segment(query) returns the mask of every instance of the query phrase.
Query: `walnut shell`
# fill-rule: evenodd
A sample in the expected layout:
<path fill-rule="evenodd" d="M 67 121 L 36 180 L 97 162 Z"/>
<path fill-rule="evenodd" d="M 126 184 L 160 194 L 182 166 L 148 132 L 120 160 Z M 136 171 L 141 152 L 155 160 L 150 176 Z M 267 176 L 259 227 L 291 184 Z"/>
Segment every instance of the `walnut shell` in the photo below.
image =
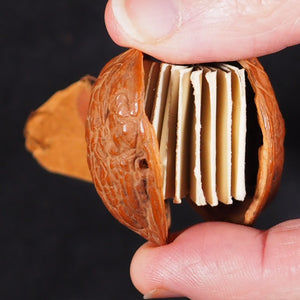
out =
<path fill-rule="evenodd" d="M 159 245 L 167 242 L 170 221 L 169 206 L 163 195 L 161 166 L 158 141 L 154 130 L 145 111 L 145 87 L 144 54 L 137 50 L 130 49 L 110 61 L 102 70 L 93 88 L 88 115 L 86 130 L 86 137 L 88 148 L 88 163 L 97 192 L 112 215 L 122 223 L 148 240 Z M 215 207 L 208 206 L 195 207 L 198 212 L 208 220 L 222 220 L 245 224 L 251 224 L 259 214 L 267 202 L 275 193 L 279 184 L 283 167 L 285 126 L 269 78 L 256 58 L 239 61 L 246 72 L 255 95 L 254 100 L 257 111 L 257 117 L 262 136 L 262 143 L 258 151 L 258 168 L 256 186 L 253 195 L 242 202 L 238 202 L 233 205 L 226 205 L 222 204 Z"/>

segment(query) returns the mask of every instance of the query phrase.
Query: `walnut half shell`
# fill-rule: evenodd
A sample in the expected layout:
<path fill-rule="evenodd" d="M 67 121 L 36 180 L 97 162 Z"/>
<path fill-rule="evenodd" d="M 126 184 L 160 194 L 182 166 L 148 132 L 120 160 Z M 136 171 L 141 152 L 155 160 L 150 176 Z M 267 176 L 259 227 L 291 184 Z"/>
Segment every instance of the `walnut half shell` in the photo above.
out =
<path fill-rule="evenodd" d="M 215 64 L 200 66 L 187 66 L 188 70 L 183 73 L 201 70 L 205 73 L 212 71 L 216 79 L 219 73 L 229 73 L 228 69 L 241 68 L 245 69 L 247 85 L 247 117 L 240 116 L 247 126 L 247 134 L 245 150 L 245 161 L 240 164 L 245 176 L 239 178 L 245 178 L 245 197 L 235 196 L 234 192 L 225 199 L 220 191 L 222 185 L 231 192 L 231 183 L 224 184 L 226 177 L 221 175 L 224 168 L 230 171 L 235 159 L 235 152 L 243 148 L 243 144 L 224 155 L 218 127 L 223 128 L 218 110 L 221 95 L 212 96 L 216 91 L 202 86 L 202 96 L 210 92 L 210 98 L 215 101 L 215 116 L 207 119 L 207 111 L 204 101 L 201 117 L 206 124 L 197 125 L 202 134 L 201 147 L 190 155 L 193 142 L 190 137 L 193 124 L 190 117 L 195 109 L 190 99 L 195 98 L 201 84 L 185 89 L 187 97 L 185 121 L 172 123 L 165 122 L 169 136 L 175 134 L 177 140 L 172 140 L 166 147 L 162 125 L 157 130 L 153 115 L 155 98 L 159 91 L 159 76 L 164 64 L 153 61 L 138 50 L 131 49 L 111 60 L 102 70 L 93 88 L 89 109 L 86 130 L 86 137 L 88 148 L 88 163 L 97 192 L 110 212 L 122 223 L 148 240 L 160 245 L 167 242 L 170 222 L 169 204 L 166 198 L 174 197 L 178 203 L 184 197 L 192 199 L 191 203 L 202 216 L 209 220 L 222 220 L 245 224 L 252 224 L 267 202 L 277 190 L 283 167 L 285 126 L 273 90 L 267 75 L 256 58 L 234 62 L 232 66 Z M 192 185 L 190 177 L 193 161 L 199 159 L 196 153 L 203 152 L 207 144 L 207 140 L 216 147 L 201 158 L 201 166 L 208 160 L 213 161 L 208 172 L 205 164 L 196 177 L 202 177 L 203 193 L 208 203 L 195 202 L 193 189 L 199 190 L 198 178 Z M 170 99 L 177 99 L 176 89 L 170 88 L 176 80 L 169 79 Z M 174 119 L 174 115 L 171 111 L 164 114 L 168 120 Z M 172 162 L 166 167 L 163 157 Z M 215 193 L 214 199 L 211 203 L 209 193 Z M 221 164 L 218 155 L 228 161 Z M 183 110 L 180 100 L 180 108 L 176 105 L 177 112 Z M 239 136 L 240 141 L 246 134 L 245 130 Z M 178 66 L 170 66 L 175 70 L 185 68 Z M 225 135 L 232 135 L 230 126 Z M 230 94 L 235 89 L 228 84 Z M 212 79 L 210 84 L 217 86 L 216 82 Z M 167 105 L 175 107 L 172 101 Z M 238 188 L 241 184 L 232 183 Z M 179 168 L 182 176 L 178 176 Z M 165 168 L 171 169 L 166 173 Z M 218 86 L 218 93 L 222 88 Z M 218 175 L 221 179 L 215 180 Z"/>

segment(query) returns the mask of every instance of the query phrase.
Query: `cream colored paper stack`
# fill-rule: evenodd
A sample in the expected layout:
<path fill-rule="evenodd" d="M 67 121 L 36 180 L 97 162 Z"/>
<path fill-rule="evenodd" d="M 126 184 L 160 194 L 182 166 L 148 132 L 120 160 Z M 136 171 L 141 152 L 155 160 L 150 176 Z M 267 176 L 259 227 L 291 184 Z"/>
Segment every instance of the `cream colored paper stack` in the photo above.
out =
<path fill-rule="evenodd" d="M 244 69 L 226 64 L 216 64 L 212 67 L 204 65 L 190 66 L 180 66 L 147 62 L 144 67 L 148 78 L 145 78 L 146 92 L 145 110 L 156 132 L 160 148 L 160 154 L 162 165 L 164 192 L 165 199 L 174 198 L 174 203 L 180 203 L 182 198 L 188 196 L 198 205 L 207 205 L 216 206 L 220 202 L 230 205 L 235 200 L 243 201 L 246 195 L 245 172 L 246 130 L 246 94 L 245 73 Z"/>

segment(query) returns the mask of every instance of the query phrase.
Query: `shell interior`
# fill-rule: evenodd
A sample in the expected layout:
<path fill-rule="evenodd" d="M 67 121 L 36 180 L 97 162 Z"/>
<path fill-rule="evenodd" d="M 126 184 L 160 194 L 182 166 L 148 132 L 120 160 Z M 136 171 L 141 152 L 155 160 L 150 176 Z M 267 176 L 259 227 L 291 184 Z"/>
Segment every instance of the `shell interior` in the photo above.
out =
<path fill-rule="evenodd" d="M 255 186 L 258 167 L 257 150 L 262 142 L 258 137 L 261 133 L 258 126 L 255 106 L 253 102 L 247 100 L 249 94 L 253 94 L 244 69 L 238 64 L 221 63 L 210 65 L 178 66 L 144 59 L 145 87 L 145 111 L 155 130 L 160 148 L 160 156 L 162 168 L 164 199 L 173 198 L 175 203 L 181 203 L 181 198 L 188 197 L 198 206 L 206 205 L 215 206 L 220 203 L 231 204 L 235 201 L 244 201 L 251 191 L 251 187 Z"/>

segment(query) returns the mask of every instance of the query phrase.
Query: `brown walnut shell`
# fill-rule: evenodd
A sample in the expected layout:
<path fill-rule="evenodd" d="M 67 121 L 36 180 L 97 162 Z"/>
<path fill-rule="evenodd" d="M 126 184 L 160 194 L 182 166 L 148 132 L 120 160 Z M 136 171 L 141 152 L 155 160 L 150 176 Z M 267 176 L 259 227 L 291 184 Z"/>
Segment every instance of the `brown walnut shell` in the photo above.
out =
<path fill-rule="evenodd" d="M 102 70 L 93 88 L 88 115 L 86 130 L 86 137 L 88 148 L 88 162 L 94 183 L 98 193 L 106 206 L 115 218 L 132 230 L 156 244 L 160 245 L 167 242 L 170 221 L 169 208 L 163 196 L 162 185 L 162 177 L 159 147 L 155 132 L 145 112 L 144 54 L 137 50 L 130 49 L 110 61 Z M 269 78 L 256 58 L 252 59 L 239 61 L 240 65 L 245 69 L 255 95 L 254 100 L 257 111 L 257 116 L 262 135 L 262 144 L 259 149 L 257 183 L 252 197 L 232 205 L 204 206 L 196 208 L 202 216 L 209 220 L 222 220 L 245 224 L 252 224 L 267 202 L 275 193 L 279 184 L 283 167 L 285 126 Z"/>

